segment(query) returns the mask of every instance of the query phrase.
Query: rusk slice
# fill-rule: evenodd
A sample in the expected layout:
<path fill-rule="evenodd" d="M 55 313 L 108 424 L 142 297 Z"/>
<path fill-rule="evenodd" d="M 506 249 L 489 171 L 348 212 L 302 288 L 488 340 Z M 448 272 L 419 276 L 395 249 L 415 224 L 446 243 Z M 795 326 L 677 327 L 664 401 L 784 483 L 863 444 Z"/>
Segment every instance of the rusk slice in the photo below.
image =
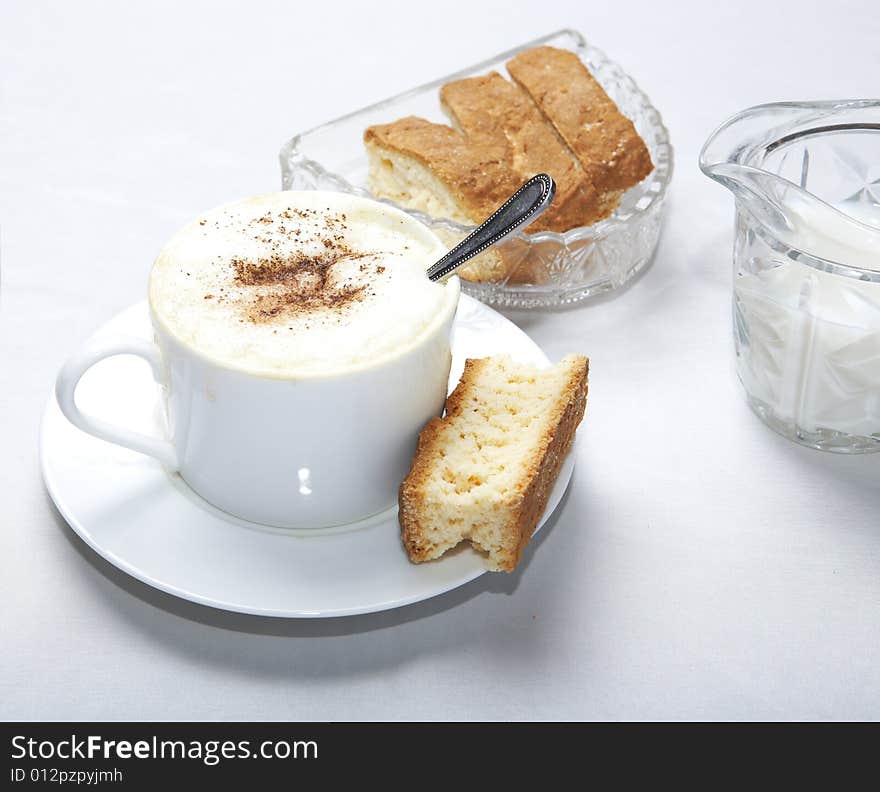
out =
<path fill-rule="evenodd" d="M 576 156 L 609 211 L 613 210 L 622 192 L 638 183 L 650 173 L 653 168 L 649 152 L 630 119 L 624 116 L 574 52 L 545 46 L 523 51 L 506 64 L 508 73 L 532 99 L 548 121 Z"/>
<path fill-rule="evenodd" d="M 444 85 L 440 92 L 441 103 L 446 113 L 474 146 L 500 147 L 504 152 L 504 163 L 520 184 L 540 172 L 549 173 L 555 180 L 557 187 L 553 203 L 528 229 L 529 233 L 544 230 L 561 232 L 580 225 L 589 225 L 599 218 L 599 204 L 597 194 L 580 164 L 546 122 L 531 100 L 515 85 L 502 77 L 497 71 L 484 75 L 460 80 Z M 487 214 L 496 207 L 488 207 Z"/>
<path fill-rule="evenodd" d="M 426 188 L 442 185 L 444 194 L 440 200 L 446 210 L 441 216 L 461 222 L 480 222 L 493 211 L 519 186 L 506 161 L 506 147 L 502 144 L 483 140 L 476 146 L 463 134 L 446 125 L 438 124 L 411 115 L 389 124 L 371 126 L 364 132 L 364 141 L 371 159 L 370 182 L 385 198 L 396 192 L 409 208 L 423 208 L 418 203 L 427 206 Z M 394 174 L 396 163 L 388 157 L 398 156 L 411 168 Z M 413 164 L 425 169 L 435 182 L 426 184 L 422 173 L 410 171 Z"/>
<path fill-rule="evenodd" d="M 435 559 L 464 540 L 488 555 L 489 568 L 510 572 L 515 568 L 545 508 L 548 497 L 583 416 L 587 394 L 588 358 L 571 354 L 550 370 L 515 364 L 506 356 L 468 360 L 459 384 L 447 400 L 445 417 L 432 419 L 422 431 L 412 467 L 401 486 L 399 499 L 402 540 L 411 561 L 418 563 Z"/>
<path fill-rule="evenodd" d="M 369 185 L 375 196 L 392 200 L 405 207 L 421 211 L 432 217 L 449 219 L 467 225 L 479 224 L 521 185 L 508 166 L 506 146 L 499 142 L 484 141 L 479 145 L 472 144 L 464 134 L 445 125 L 410 116 L 391 123 L 371 126 L 363 134 L 369 162 Z M 502 258 L 497 250 L 489 250 L 459 269 L 459 274 L 470 280 L 481 281 L 500 279 L 507 274 Z M 458 239 L 443 239 L 451 247 Z"/>

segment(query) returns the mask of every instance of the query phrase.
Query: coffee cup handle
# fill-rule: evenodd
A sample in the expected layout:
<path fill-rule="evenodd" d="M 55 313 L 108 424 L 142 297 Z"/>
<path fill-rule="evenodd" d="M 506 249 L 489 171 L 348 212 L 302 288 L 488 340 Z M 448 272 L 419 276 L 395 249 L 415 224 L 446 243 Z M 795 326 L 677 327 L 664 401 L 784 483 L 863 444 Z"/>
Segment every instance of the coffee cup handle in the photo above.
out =
<path fill-rule="evenodd" d="M 103 359 L 120 355 L 134 355 L 143 359 L 150 365 L 154 380 L 161 382 L 161 361 L 158 347 L 152 342 L 133 337 L 120 337 L 107 339 L 93 340 L 68 360 L 61 369 L 56 380 L 55 390 L 57 401 L 62 412 L 71 423 L 80 429 L 101 439 L 153 457 L 173 472 L 179 469 L 178 455 L 172 444 L 164 438 L 154 437 L 120 427 L 82 412 L 76 404 L 75 393 L 78 383 L 87 370 Z"/>

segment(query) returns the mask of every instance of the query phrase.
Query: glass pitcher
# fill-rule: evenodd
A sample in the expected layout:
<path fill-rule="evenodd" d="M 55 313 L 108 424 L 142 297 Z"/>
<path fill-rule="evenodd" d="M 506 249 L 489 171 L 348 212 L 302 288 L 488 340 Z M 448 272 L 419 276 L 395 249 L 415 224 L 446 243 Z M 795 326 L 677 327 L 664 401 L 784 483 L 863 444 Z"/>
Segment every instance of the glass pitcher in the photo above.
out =
<path fill-rule="evenodd" d="M 846 453 L 880 451 L 880 100 L 769 104 L 751 108 L 731 118 L 712 134 L 699 155 L 702 172 L 731 190 L 736 200 L 734 255 L 733 317 L 737 370 L 752 409 L 771 427 L 790 439 L 815 448 Z"/>

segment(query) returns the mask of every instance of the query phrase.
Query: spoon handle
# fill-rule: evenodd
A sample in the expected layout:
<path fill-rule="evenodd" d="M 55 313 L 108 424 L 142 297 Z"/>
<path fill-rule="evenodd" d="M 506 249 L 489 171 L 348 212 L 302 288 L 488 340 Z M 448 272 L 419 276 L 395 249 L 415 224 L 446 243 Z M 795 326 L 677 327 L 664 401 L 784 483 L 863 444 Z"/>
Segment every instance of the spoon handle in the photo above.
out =
<path fill-rule="evenodd" d="M 555 193 L 556 186 L 554 180 L 547 174 L 542 173 L 530 178 L 488 218 L 456 246 L 429 268 L 427 272 L 429 280 L 435 281 L 445 277 L 462 264 L 502 240 L 520 227 L 533 221 L 549 206 Z"/>

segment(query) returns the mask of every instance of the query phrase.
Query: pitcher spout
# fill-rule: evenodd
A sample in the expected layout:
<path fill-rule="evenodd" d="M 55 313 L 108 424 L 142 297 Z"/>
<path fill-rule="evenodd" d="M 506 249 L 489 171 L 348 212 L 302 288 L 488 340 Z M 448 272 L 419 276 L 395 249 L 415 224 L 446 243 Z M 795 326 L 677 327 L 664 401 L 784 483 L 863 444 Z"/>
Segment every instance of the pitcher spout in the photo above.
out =
<path fill-rule="evenodd" d="M 742 165 L 735 162 L 719 162 L 705 167 L 700 163 L 704 173 L 731 191 L 735 197 L 738 208 L 745 211 L 774 237 L 791 242 L 790 236 L 795 232 L 796 224 L 791 208 L 797 200 L 793 200 L 792 190 L 800 190 L 796 186 L 766 171 L 747 165 Z"/>
<path fill-rule="evenodd" d="M 735 194 L 737 209 L 748 214 L 758 230 L 796 253 L 800 252 L 817 259 L 839 262 L 844 257 L 850 264 L 876 272 L 880 268 L 880 192 L 871 180 L 871 163 L 880 160 L 880 100 L 857 100 L 799 103 L 779 103 L 753 107 L 729 119 L 710 136 L 700 154 L 700 170 Z M 843 180 L 834 162 L 842 160 L 850 171 Z M 878 225 L 864 219 L 876 216 Z"/>

